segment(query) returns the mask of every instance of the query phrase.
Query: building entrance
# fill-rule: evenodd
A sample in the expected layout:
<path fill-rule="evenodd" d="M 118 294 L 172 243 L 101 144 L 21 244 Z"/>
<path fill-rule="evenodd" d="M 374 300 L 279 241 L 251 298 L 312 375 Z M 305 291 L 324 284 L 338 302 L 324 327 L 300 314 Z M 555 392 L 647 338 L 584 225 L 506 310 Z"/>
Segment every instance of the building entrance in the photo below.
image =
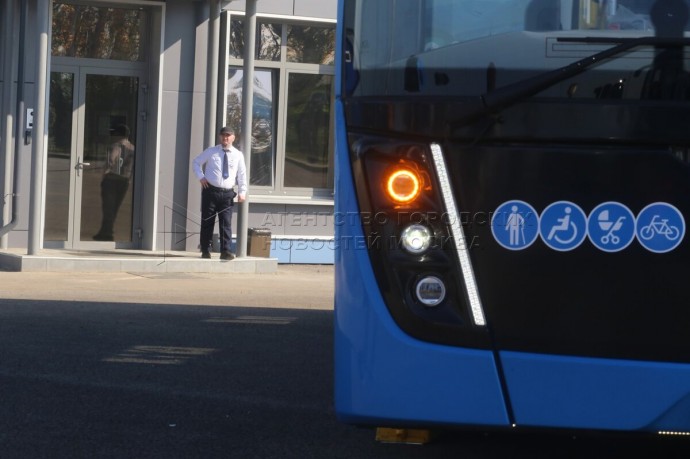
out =
<path fill-rule="evenodd" d="M 139 116 L 142 111 L 142 76 L 135 71 L 124 69 L 95 68 L 82 66 L 53 66 L 50 81 L 49 123 L 48 128 L 49 136 L 46 174 L 46 196 L 44 242 L 47 247 L 84 248 L 114 245 L 119 248 L 139 248 L 139 204 L 137 184 L 137 164 L 141 162 L 142 149 Z"/>

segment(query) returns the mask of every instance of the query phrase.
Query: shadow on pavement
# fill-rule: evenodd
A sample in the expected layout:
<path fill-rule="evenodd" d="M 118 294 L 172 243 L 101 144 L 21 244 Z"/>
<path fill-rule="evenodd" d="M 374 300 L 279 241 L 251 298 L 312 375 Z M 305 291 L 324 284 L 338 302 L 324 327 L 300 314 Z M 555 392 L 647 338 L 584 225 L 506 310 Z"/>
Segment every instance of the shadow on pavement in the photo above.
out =
<path fill-rule="evenodd" d="M 564 434 L 445 431 L 429 446 L 376 444 L 373 431 L 338 423 L 333 412 L 332 311 L 237 307 L 17 300 L 0 300 L 0 458 L 70 457 L 159 458 L 545 458 L 690 457 L 687 439 L 588 435 L 575 437 Z"/>

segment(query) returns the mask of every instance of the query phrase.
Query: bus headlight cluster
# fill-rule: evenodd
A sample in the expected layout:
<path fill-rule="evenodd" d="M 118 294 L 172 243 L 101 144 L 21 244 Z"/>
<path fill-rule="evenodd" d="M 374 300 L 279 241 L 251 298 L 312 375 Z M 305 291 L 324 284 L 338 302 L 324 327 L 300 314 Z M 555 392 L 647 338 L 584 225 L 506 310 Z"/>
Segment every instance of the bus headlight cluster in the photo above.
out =
<path fill-rule="evenodd" d="M 419 301 L 426 306 L 432 307 L 437 306 L 444 300 L 446 293 L 446 288 L 442 280 L 434 276 L 426 276 L 419 280 L 416 285 L 415 291 L 418 302 Z"/>
<path fill-rule="evenodd" d="M 401 245 L 409 253 L 417 255 L 423 253 L 430 247 L 432 239 L 432 233 L 430 229 L 423 225 L 419 224 L 411 224 L 404 229 L 401 234 Z"/>

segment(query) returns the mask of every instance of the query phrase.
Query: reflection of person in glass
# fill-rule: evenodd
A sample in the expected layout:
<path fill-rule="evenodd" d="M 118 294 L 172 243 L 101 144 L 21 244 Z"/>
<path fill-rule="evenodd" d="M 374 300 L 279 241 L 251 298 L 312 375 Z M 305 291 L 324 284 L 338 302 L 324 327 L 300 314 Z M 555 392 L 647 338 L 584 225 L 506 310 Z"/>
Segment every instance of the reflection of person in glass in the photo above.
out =
<path fill-rule="evenodd" d="M 126 125 L 122 124 L 111 130 L 111 135 L 114 139 L 109 148 L 103 179 L 101 183 L 102 213 L 102 221 L 100 230 L 92 238 L 98 241 L 114 241 L 113 228 L 118 211 L 128 190 L 133 170 L 135 147 L 129 140 L 130 130 Z"/>

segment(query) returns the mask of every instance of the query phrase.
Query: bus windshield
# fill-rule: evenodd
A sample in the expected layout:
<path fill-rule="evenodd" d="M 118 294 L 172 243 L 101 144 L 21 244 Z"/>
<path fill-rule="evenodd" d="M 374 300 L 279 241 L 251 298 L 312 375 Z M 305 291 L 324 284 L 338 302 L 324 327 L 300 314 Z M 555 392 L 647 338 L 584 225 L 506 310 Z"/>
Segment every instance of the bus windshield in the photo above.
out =
<path fill-rule="evenodd" d="M 627 41 L 638 39 L 635 43 L 590 64 L 575 75 L 566 75 L 528 95 L 540 98 L 598 99 L 687 99 L 690 94 L 688 77 L 676 78 L 683 72 L 687 56 L 682 47 L 688 30 L 688 4 L 686 0 L 386 0 L 370 1 L 358 0 L 346 26 L 350 47 L 352 68 L 357 74 L 356 84 L 349 84 L 350 96 L 477 96 L 580 62 Z M 661 65 L 667 75 L 674 72 L 674 88 L 662 88 L 657 74 Z"/>

